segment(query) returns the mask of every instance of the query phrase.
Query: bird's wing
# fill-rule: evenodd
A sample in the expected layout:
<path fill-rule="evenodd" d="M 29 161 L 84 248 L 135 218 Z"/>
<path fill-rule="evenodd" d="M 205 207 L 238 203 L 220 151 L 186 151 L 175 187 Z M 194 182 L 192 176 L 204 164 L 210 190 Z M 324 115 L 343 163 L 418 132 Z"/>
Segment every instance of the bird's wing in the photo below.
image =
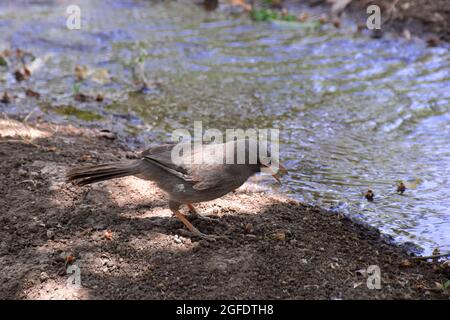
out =
<path fill-rule="evenodd" d="M 201 166 L 195 166 L 190 170 L 190 174 L 197 183 L 193 187 L 194 189 L 199 190 L 214 189 L 214 188 L 222 186 L 234 178 L 226 169 L 226 166 L 223 164 L 213 164 L 207 165 L 206 163 Z"/>
<path fill-rule="evenodd" d="M 173 163 L 172 158 L 172 150 L 176 144 L 174 143 L 170 143 L 168 144 L 160 145 L 151 147 L 143 152 L 142 155 L 144 160 L 149 162 L 178 177 L 186 181 L 190 182 L 194 181 L 192 177 L 189 174 L 187 166 L 183 164 L 179 165 Z"/>
<path fill-rule="evenodd" d="M 221 185 L 230 178 L 228 173 L 225 169 L 225 165 L 221 163 L 215 164 L 208 164 L 204 163 L 200 164 L 195 164 L 193 161 L 193 155 L 190 155 L 185 158 L 185 162 L 176 165 L 172 160 L 172 150 L 176 143 L 156 146 L 145 150 L 142 154 L 144 160 L 149 162 L 178 177 L 186 181 L 194 184 L 193 188 L 197 190 L 202 190 L 211 189 Z"/>

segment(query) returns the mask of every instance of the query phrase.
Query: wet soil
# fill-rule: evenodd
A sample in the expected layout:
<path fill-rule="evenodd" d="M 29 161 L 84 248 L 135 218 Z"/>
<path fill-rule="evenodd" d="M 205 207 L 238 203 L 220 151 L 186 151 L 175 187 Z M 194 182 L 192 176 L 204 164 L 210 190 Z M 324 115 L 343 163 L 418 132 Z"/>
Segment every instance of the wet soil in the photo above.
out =
<path fill-rule="evenodd" d="M 431 263 L 414 261 L 401 248 L 385 243 L 377 231 L 363 227 L 339 215 L 297 202 L 253 184 L 246 184 L 235 192 L 217 200 L 197 205 L 198 212 L 214 220 L 190 219 L 204 233 L 225 235 L 227 239 L 209 242 L 191 237 L 180 222 L 171 216 L 164 194 L 151 183 L 132 177 L 118 179 L 86 187 L 78 187 L 65 182 L 65 171 L 72 166 L 110 161 L 137 156 L 119 141 L 93 130 L 44 123 L 28 126 L 1 120 L 0 148 L 0 299 L 315 299 L 448 299 L 449 295 L 439 287 L 449 276 L 449 270 Z M 372 265 L 379 266 L 381 274 L 381 289 L 368 289 L 366 269 Z M 72 284 L 66 269 L 72 266 L 80 271 L 81 287 Z"/>
<path fill-rule="evenodd" d="M 446 0 L 400 0 L 396 1 L 388 0 L 366 0 L 358 1 L 352 0 L 343 12 L 352 18 L 359 24 L 364 25 L 368 15 L 366 12 L 367 7 L 372 4 L 378 5 L 381 9 L 382 21 L 382 31 L 392 31 L 398 34 L 412 36 L 418 36 L 427 40 L 432 45 L 437 45 L 440 40 L 450 41 L 450 1 Z M 308 0 L 309 5 L 322 6 L 329 8 L 331 1 L 321 0 Z"/>

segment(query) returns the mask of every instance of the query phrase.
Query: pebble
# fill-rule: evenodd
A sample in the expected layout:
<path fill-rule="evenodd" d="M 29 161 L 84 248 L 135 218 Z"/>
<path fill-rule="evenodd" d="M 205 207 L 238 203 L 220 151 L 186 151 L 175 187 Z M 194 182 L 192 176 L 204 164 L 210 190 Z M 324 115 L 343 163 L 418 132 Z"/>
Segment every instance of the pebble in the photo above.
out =
<path fill-rule="evenodd" d="M 54 239 L 54 231 L 50 229 L 49 228 L 46 232 L 46 234 L 48 239 Z"/>
<path fill-rule="evenodd" d="M 180 238 L 177 237 L 179 236 L 175 236 L 174 238 L 174 242 L 178 244 L 180 244 L 182 242 Z"/>
<path fill-rule="evenodd" d="M 41 282 L 44 282 L 49 279 L 49 277 L 47 273 L 45 272 L 41 272 L 40 274 L 40 278 Z"/>

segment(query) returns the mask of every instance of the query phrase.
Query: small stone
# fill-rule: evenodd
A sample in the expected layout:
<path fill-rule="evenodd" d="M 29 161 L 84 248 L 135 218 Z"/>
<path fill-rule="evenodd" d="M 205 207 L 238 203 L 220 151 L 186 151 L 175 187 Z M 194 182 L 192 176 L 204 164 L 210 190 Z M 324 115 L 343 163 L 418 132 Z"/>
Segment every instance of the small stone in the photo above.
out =
<path fill-rule="evenodd" d="M 39 173 L 34 171 L 32 172 L 30 172 L 30 177 L 35 178 L 37 178 L 39 175 Z"/>
<path fill-rule="evenodd" d="M 48 239 L 54 239 L 54 235 L 55 235 L 53 230 L 49 229 L 46 231 L 46 235 Z"/>
<path fill-rule="evenodd" d="M 47 273 L 45 272 L 41 272 L 40 274 L 40 278 L 41 282 L 44 282 L 49 279 L 49 277 Z"/>

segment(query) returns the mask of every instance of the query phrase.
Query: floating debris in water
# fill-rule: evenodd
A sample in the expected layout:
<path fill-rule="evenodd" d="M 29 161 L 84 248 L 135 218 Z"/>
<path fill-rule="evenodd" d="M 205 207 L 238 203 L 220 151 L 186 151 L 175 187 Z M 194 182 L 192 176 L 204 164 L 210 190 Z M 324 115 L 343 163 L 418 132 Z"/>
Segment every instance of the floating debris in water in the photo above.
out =
<path fill-rule="evenodd" d="M 26 69 L 22 69 L 24 70 L 17 70 L 14 72 L 14 76 L 16 80 L 16 81 L 20 82 L 25 80 L 29 78 L 30 75 L 31 74 L 27 73 Z"/>
<path fill-rule="evenodd" d="M 8 66 L 8 63 L 6 59 L 3 55 L 4 54 L 0 54 L 0 66 L 6 66 L 4 67 Z"/>
<path fill-rule="evenodd" d="M 1 103 L 9 104 L 11 101 L 11 97 L 7 94 L 9 93 L 5 92 L 4 93 L 1 99 L 0 100 Z"/>
<path fill-rule="evenodd" d="M 201 3 L 206 11 L 213 11 L 217 9 L 219 2 L 218 0 L 203 0 L 205 1 Z"/>
<path fill-rule="evenodd" d="M 397 183 L 397 193 L 402 194 L 405 192 L 406 188 L 406 187 L 403 181 L 401 181 Z"/>
<path fill-rule="evenodd" d="M 306 22 L 309 18 L 309 14 L 308 12 L 304 12 L 297 16 L 298 21 L 302 22 Z"/>
<path fill-rule="evenodd" d="M 336 18 L 334 19 L 333 19 L 332 23 L 334 26 L 334 27 L 339 29 L 341 26 L 341 20 L 337 18 Z"/>
<path fill-rule="evenodd" d="M 367 200 L 367 201 L 372 202 L 374 201 L 374 196 L 375 196 L 374 192 L 370 189 L 368 189 L 364 196 Z"/>
<path fill-rule="evenodd" d="M 75 68 L 75 75 L 78 81 L 81 81 L 87 78 L 88 74 L 88 69 L 86 66 L 80 65 L 76 65 Z"/>
<path fill-rule="evenodd" d="M 79 102 L 88 102 L 93 100 L 94 99 L 90 96 L 82 93 L 77 93 L 74 97 L 75 100 Z"/>
<path fill-rule="evenodd" d="M 99 93 L 98 93 L 95 99 L 97 102 L 101 102 L 105 99 L 104 98 L 103 94 Z"/>
<path fill-rule="evenodd" d="M 34 91 L 31 89 L 27 89 L 26 92 L 26 96 L 29 97 L 35 98 L 38 99 L 40 98 L 40 94 L 38 92 Z"/>
<path fill-rule="evenodd" d="M 441 42 L 440 38 L 439 37 L 435 35 L 431 35 L 427 40 L 427 43 L 429 47 L 434 47 L 438 46 Z"/>

